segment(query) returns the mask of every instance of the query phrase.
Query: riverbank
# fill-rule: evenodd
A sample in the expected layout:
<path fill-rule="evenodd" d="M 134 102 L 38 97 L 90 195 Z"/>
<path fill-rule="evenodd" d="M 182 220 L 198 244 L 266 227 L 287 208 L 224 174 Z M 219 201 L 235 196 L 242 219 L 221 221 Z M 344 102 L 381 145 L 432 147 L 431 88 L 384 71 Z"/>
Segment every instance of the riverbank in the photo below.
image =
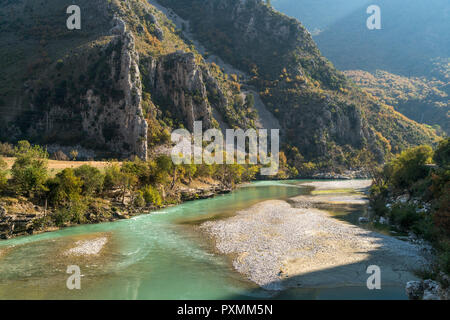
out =
<path fill-rule="evenodd" d="M 138 215 L 151 213 L 153 211 L 194 200 L 211 198 L 219 194 L 230 193 L 233 189 L 218 181 L 211 179 L 196 179 L 187 184 L 177 183 L 171 191 L 166 196 L 175 199 L 172 204 L 165 204 L 157 207 L 155 206 L 137 207 L 130 199 L 132 195 L 127 195 L 125 203 L 116 201 L 112 198 L 97 199 L 94 206 L 90 207 L 86 215 L 86 224 L 93 224 L 105 222 L 111 222 L 124 219 L 129 219 Z M 49 222 L 48 217 L 52 216 L 53 210 L 35 204 L 23 197 L 14 198 L 8 197 L 4 197 L 0 199 L 0 239 L 9 239 L 19 236 L 36 234 L 55 231 L 67 227 L 75 225 L 68 223 L 61 226 L 57 226 Z"/>
<path fill-rule="evenodd" d="M 294 197 L 287 201 L 266 201 L 239 212 L 233 217 L 224 220 L 210 221 L 202 224 L 200 228 L 212 237 L 219 252 L 230 257 L 234 268 L 253 282 L 266 289 L 273 290 L 280 290 L 292 287 L 313 288 L 322 287 L 365 286 L 369 276 L 366 272 L 368 265 L 377 265 L 381 269 L 383 285 L 405 285 L 407 281 L 418 278 L 412 273 L 416 269 L 427 265 L 427 254 L 420 246 L 350 224 L 334 218 L 327 212 L 316 208 L 320 204 L 367 204 L 368 201 L 363 191 L 370 186 L 370 180 L 351 180 L 349 181 L 322 181 L 302 184 L 314 188 L 311 195 Z"/>

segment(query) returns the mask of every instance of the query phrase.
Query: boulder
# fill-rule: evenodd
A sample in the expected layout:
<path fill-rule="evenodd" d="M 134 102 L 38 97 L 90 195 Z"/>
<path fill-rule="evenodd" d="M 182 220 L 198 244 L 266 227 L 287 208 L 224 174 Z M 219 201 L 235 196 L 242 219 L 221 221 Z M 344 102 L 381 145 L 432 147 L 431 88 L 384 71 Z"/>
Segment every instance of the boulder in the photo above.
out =
<path fill-rule="evenodd" d="M 379 219 L 379 223 L 382 224 L 389 224 L 389 223 L 388 219 L 384 217 L 380 217 Z"/>
<path fill-rule="evenodd" d="M 124 21 L 119 17 L 114 17 L 113 22 L 112 20 L 113 27 L 110 32 L 114 35 L 123 35 L 126 31 L 126 25 Z"/>
<path fill-rule="evenodd" d="M 422 299 L 425 300 L 441 300 L 440 296 L 441 288 L 440 284 L 438 282 L 428 279 L 423 282 L 424 293 Z"/>
<path fill-rule="evenodd" d="M 409 195 L 408 194 L 404 194 L 396 198 L 396 202 L 403 204 L 407 203 L 409 199 Z"/>
<path fill-rule="evenodd" d="M 414 300 L 419 300 L 423 297 L 424 291 L 424 289 L 422 281 L 409 281 L 408 283 L 407 281 L 406 287 L 405 289 L 409 299 Z"/>

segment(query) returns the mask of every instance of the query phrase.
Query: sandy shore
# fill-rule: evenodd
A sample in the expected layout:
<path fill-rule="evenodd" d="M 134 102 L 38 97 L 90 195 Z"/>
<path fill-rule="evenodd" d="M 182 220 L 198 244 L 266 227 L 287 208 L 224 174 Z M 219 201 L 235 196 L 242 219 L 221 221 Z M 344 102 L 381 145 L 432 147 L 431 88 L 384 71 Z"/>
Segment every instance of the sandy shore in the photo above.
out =
<path fill-rule="evenodd" d="M 331 193 L 314 196 L 298 197 L 285 201 L 268 201 L 260 203 L 225 220 L 208 221 L 200 227 L 214 238 L 219 252 L 228 255 L 232 258 L 234 268 L 252 281 L 264 288 L 272 290 L 279 290 L 289 287 L 335 287 L 352 285 L 364 287 L 369 276 L 366 272 L 368 265 L 378 265 L 381 269 L 382 285 L 404 284 L 408 281 L 416 278 L 411 272 L 415 269 L 427 264 L 421 248 L 395 238 L 370 231 L 334 218 L 324 211 L 313 208 L 313 201 L 323 202 L 341 200 L 342 204 L 348 201 L 367 201 L 362 194 L 342 194 L 342 196 Z M 310 184 L 318 190 L 348 189 L 359 190 L 368 186 L 368 181 L 348 181 L 316 182 Z M 309 203 L 309 206 L 297 207 L 294 203 Z"/>

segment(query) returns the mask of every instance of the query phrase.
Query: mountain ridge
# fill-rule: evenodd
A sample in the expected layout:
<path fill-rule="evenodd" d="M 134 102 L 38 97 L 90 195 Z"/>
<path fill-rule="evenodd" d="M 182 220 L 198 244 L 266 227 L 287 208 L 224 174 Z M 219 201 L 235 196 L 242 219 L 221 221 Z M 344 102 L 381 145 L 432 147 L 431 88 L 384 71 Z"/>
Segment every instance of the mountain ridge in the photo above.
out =
<path fill-rule="evenodd" d="M 191 128 L 194 120 L 203 120 L 205 129 L 219 126 L 219 121 L 233 128 L 257 128 L 258 115 L 250 93 L 256 89 L 267 107 L 279 121 L 283 132 L 283 149 L 291 165 L 303 172 L 312 160 L 321 169 L 362 165 L 354 160 L 369 150 L 381 162 L 390 151 L 397 152 L 411 145 L 436 142 L 437 138 L 432 131 L 397 114 L 393 109 L 378 102 L 354 86 L 321 55 L 307 30 L 296 20 L 279 13 L 257 0 L 238 1 L 164 0 L 159 2 L 190 21 L 193 35 L 210 51 L 249 74 L 250 80 L 238 74 L 229 74 L 215 63 L 207 62 L 208 52 L 202 55 L 166 15 L 144 0 L 111 1 L 99 0 L 74 2 L 88 12 L 84 17 L 82 31 L 85 26 L 91 27 L 78 34 L 65 30 L 65 3 L 53 0 L 40 4 L 22 0 L 16 3 L 3 0 L 0 12 L 3 18 L 11 10 L 26 17 L 40 17 L 45 11 L 60 21 L 55 31 L 49 33 L 47 23 L 36 26 L 31 32 L 16 19 L 6 19 L 4 32 L 0 32 L 2 41 L 11 36 L 6 31 L 12 32 L 22 43 L 11 41 L 12 45 L 0 53 L 10 58 L 9 68 L 20 72 L 11 78 L 18 84 L 15 93 L 5 89 L 6 79 L 0 80 L 0 107 L 3 123 L 0 135 L 4 140 L 26 138 L 45 144 L 69 144 L 76 142 L 100 151 L 106 156 L 128 157 L 134 154 L 143 157 L 159 145 L 168 143 L 171 130 L 181 127 Z M 25 60 L 21 55 L 11 56 L 15 50 L 25 52 L 28 47 L 39 48 Z M 17 67 L 27 61 L 44 60 L 26 72 Z M 46 132 L 48 127 L 67 124 L 62 134 Z M 65 119 L 42 117 L 45 113 L 53 115 L 71 114 Z M 130 36 L 134 46 L 116 47 L 122 44 Z M 129 85 L 117 87 L 117 81 L 123 77 Z M 119 56 L 130 57 L 130 64 L 120 62 Z M 58 47 L 60 41 L 73 44 L 65 48 Z M 123 74 L 115 71 L 123 68 L 127 70 Z M 231 33 L 227 22 L 236 32 Z M 26 88 L 21 87 L 22 78 Z M 73 131 L 79 135 L 69 136 Z M 89 124 L 98 129 L 89 129 Z"/>

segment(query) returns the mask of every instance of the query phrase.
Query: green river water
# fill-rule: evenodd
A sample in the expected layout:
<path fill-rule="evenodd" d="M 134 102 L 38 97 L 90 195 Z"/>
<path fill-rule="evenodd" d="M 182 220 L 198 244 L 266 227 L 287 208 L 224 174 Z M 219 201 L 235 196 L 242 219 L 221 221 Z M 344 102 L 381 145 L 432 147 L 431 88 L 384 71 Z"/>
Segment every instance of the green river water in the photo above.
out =
<path fill-rule="evenodd" d="M 297 185 L 299 181 L 283 182 L 255 182 L 228 194 L 205 200 L 197 200 L 149 214 L 111 223 L 79 226 L 45 234 L 18 238 L 0 242 L 0 299 L 405 299 L 404 289 L 400 287 L 385 287 L 381 290 L 370 291 L 364 286 L 356 287 L 303 289 L 299 288 L 276 292 L 262 290 L 234 271 L 228 258 L 215 253 L 212 243 L 197 230 L 197 225 L 206 220 L 223 218 L 263 200 L 283 199 L 310 192 L 307 188 Z M 77 241 L 106 236 L 109 240 L 99 256 L 79 258 L 63 254 Z M 81 290 L 67 290 L 66 281 L 69 276 L 66 272 L 68 265 L 79 265 L 82 275 Z"/>

